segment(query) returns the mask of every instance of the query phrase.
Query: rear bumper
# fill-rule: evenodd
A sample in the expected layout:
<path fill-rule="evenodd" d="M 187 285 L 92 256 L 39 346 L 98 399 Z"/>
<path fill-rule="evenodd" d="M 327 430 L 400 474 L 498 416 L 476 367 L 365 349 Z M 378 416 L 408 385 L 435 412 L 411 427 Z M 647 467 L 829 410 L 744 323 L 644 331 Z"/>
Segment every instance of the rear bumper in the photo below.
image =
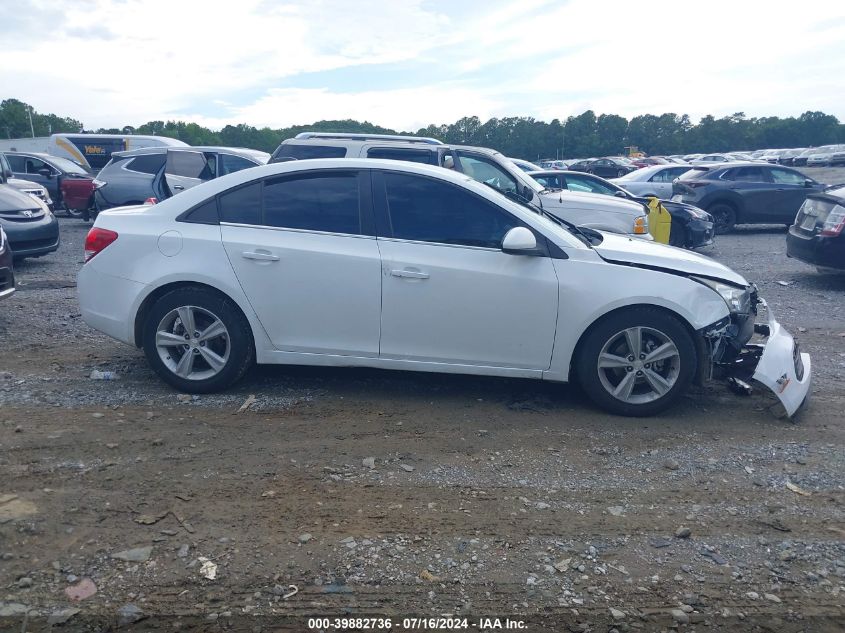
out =
<path fill-rule="evenodd" d="M 1 261 L 5 258 L 5 254 L 0 257 L 0 299 L 6 298 L 15 292 L 15 280 L 13 271 L 11 267 L 11 262 L 5 263 L 7 262 Z"/>
<path fill-rule="evenodd" d="M 791 226 L 787 238 L 787 256 L 804 262 L 813 265 L 832 269 L 845 270 L 845 235 L 831 237 L 803 234 L 797 230 L 795 226 Z"/>
<path fill-rule="evenodd" d="M 145 284 L 107 274 L 96 269 L 95 264 L 87 263 L 81 268 L 77 278 L 77 289 L 81 315 L 84 321 L 93 328 L 127 344 L 134 345 L 134 324 L 136 308 L 145 289 Z"/>

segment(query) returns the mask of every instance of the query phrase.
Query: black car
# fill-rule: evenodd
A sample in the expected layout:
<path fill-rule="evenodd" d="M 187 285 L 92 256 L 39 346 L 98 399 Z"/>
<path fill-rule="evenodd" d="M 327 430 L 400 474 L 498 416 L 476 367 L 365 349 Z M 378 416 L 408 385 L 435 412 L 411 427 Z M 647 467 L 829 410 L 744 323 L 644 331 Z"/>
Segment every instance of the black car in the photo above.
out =
<path fill-rule="evenodd" d="M 712 216 L 703 210 L 688 204 L 661 199 L 661 203 L 670 214 L 672 219 L 669 245 L 692 249 L 713 244 L 714 228 Z M 531 177 L 550 189 L 566 189 L 570 191 L 592 193 L 615 196 L 648 205 L 649 198 L 635 196 L 623 188 L 595 175 L 570 171 L 547 170 L 536 172 L 528 172 Z"/>
<path fill-rule="evenodd" d="M 6 298 L 15 292 L 15 282 L 13 268 L 13 258 L 11 249 L 9 245 L 3 228 L 0 225 L 0 299 Z"/>
<path fill-rule="evenodd" d="M 820 272 L 836 271 L 841 272 L 845 271 L 845 184 L 839 184 L 828 188 L 821 192 L 810 194 L 800 208 L 787 236 L 787 256 L 818 267 Z"/>
<path fill-rule="evenodd" d="M 715 219 L 717 233 L 729 232 L 737 224 L 758 224 L 762 223 L 791 225 L 797 212 L 809 194 L 822 190 L 825 186 L 794 169 L 761 163 L 736 162 L 705 166 L 695 166 L 674 181 L 672 200 L 692 204 L 709 212 Z"/>
<path fill-rule="evenodd" d="M 43 201 L 33 196 L 22 192 L 7 184 L 8 172 L 2 171 L 0 175 L 0 228 L 4 229 L 9 244 L 16 260 L 26 257 L 38 257 L 57 250 L 59 246 L 59 222 Z"/>
<path fill-rule="evenodd" d="M 585 172 L 608 178 L 612 178 L 621 177 L 631 172 L 635 171 L 639 168 L 629 160 L 619 157 L 606 157 L 591 161 L 586 167 Z"/>
<path fill-rule="evenodd" d="M 3 152 L 9 163 L 14 177 L 24 179 L 35 182 L 46 189 L 53 201 L 56 209 L 66 209 L 71 216 L 78 217 L 82 215 L 81 211 L 73 209 L 67 209 L 62 199 L 62 181 L 67 180 L 74 180 L 78 179 L 93 180 L 92 176 L 80 165 L 69 159 L 38 152 Z"/>
<path fill-rule="evenodd" d="M 588 173 L 590 164 L 596 160 L 598 160 L 594 158 L 585 159 L 579 160 L 570 164 L 567 171 L 572 171 Z"/>

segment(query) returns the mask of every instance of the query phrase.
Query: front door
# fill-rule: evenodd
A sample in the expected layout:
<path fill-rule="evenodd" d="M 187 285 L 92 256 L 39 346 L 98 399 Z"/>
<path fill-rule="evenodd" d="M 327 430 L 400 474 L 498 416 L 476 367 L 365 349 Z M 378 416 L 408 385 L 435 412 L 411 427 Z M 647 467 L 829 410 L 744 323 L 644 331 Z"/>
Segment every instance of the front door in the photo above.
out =
<path fill-rule="evenodd" d="M 167 157 L 165 166 L 164 179 L 171 195 L 175 195 L 180 192 L 217 177 L 216 155 L 212 153 L 206 153 L 196 150 L 179 150 L 167 150 Z"/>
<path fill-rule="evenodd" d="M 558 280 L 550 258 L 507 254 L 501 251 L 502 238 L 508 230 L 523 223 L 499 206 L 447 182 L 412 174 L 393 172 L 375 172 L 373 186 L 382 262 L 381 358 L 469 366 L 502 367 L 541 370 L 549 368 L 557 322 L 558 304 Z"/>
<path fill-rule="evenodd" d="M 793 222 L 799 209 L 806 198 L 807 194 L 813 192 L 814 188 L 806 186 L 806 177 L 798 172 L 789 169 L 779 168 L 770 168 L 770 172 L 775 188 L 775 194 L 772 198 L 771 211 L 773 221 L 789 223 Z"/>
<path fill-rule="evenodd" d="M 338 170 L 329 172 L 301 172 L 264 179 L 220 195 L 221 233 L 226 252 L 243 289 L 273 345 L 279 350 L 315 354 L 330 354 L 378 358 L 381 298 L 381 264 L 369 204 L 369 178 L 368 171 Z"/>

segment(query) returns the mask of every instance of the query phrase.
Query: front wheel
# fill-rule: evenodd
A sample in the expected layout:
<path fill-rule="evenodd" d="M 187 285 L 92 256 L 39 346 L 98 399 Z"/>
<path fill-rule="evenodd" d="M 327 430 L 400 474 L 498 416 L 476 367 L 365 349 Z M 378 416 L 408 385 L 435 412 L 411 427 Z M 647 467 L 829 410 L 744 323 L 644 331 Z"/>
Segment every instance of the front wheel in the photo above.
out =
<path fill-rule="evenodd" d="M 643 307 L 617 312 L 602 320 L 588 332 L 580 347 L 576 362 L 577 375 L 584 390 L 597 405 L 612 413 L 627 416 L 647 416 L 659 413 L 671 406 L 688 387 L 694 378 L 697 361 L 695 346 L 685 326 L 675 317 L 658 309 Z"/>
<path fill-rule="evenodd" d="M 190 287 L 176 289 L 165 294 L 156 301 L 146 316 L 143 335 L 143 349 L 154 371 L 166 382 L 183 392 L 196 393 L 209 393 L 225 389 L 239 380 L 254 362 L 254 348 L 249 323 L 237 307 L 226 297 L 210 289 Z"/>
<path fill-rule="evenodd" d="M 620 178 L 626 174 L 626 171 L 621 169 L 617 171 L 616 176 Z"/>

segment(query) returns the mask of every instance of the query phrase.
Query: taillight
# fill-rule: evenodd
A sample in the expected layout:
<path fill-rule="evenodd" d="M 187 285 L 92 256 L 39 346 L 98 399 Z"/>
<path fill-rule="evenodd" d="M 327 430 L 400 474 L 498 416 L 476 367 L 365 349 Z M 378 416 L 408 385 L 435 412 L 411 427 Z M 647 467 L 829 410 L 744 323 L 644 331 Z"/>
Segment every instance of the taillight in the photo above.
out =
<path fill-rule="evenodd" d="M 88 233 L 85 242 L 85 262 L 89 261 L 96 255 L 112 243 L 118 238 L 118 234 L 113 231 L 96 227 L 92 227 Z"/>
<path fill-rule="evenodd" d="M 634 228 L 633 233 L 639 235 L 643 235 L 649 232 L 648 222 L 646 216 L 640 216 L 635 219 L 634 224 Z"/>
<path fill-rule="evenodd" d="M 144 201 L 143 205 L 152 205 L 157 204 L 158 201 L 156 197 L 149 197 Z"/>
<path fill-rule="evenodd" d="M 104 187 L 107 183 L 103 181 L 97 179 L 93 179 L 93 187 L 95 190 Z"/>
<path fill-rule="evenodd" d="M 820 232 L 820 235 L 825 236 L 830 236 L 834 237 L 840 235 L 845 227 L 845 207 L 835 204 L 829 213 Z"/>
<path fill-rule="evenodd" d="M 707 182 L 697 181 L 684 181 L 683 185 L 684 184 L 691 189 L 695 189 L 697 188 L 706 186 L 708 184 Z"/>

